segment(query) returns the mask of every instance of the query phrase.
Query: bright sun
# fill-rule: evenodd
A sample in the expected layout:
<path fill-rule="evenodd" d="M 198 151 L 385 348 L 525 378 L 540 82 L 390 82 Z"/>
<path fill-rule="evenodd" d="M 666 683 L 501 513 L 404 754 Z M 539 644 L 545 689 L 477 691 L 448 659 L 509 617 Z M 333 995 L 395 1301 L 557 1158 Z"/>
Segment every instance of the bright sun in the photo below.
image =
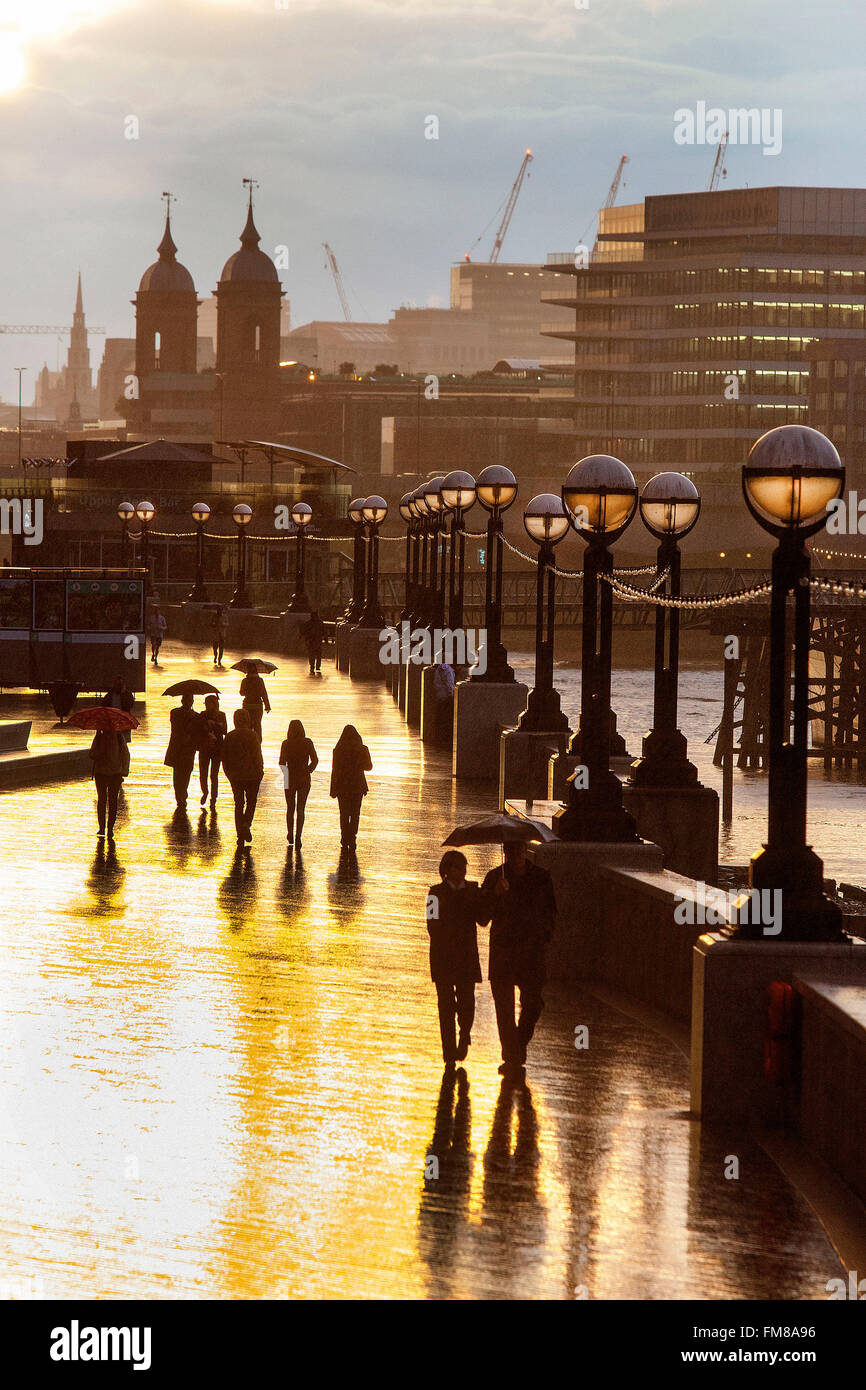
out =
<path fill-rule="evenodd" d="M 35 0 L 2 0 L 4 28 L 0 29 L 0 95 L 16 91 L 25 83 L 28 74 L 27 49 L 41 39 L 55 38 L 88 23 L 93 23 L 128 5 L 132 0 Z"/>
<path fill-rule="evenodd" d="M 0 95 L 12 92 L 22 85 L 26 74 L 27 67 L 20 41 L 15 35 L 0 33 Z"/>

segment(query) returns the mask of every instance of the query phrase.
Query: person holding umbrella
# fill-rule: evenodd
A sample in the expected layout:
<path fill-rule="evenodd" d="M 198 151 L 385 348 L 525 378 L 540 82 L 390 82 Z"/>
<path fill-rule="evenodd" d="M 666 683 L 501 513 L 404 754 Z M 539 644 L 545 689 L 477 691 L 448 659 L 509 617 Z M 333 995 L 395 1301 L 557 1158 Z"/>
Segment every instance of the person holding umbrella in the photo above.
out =
<path fill-rule="evenodd" d="M 123 732 L 138 727 L 138 720 L 130 712 L 100 704 L 77 711 L 68 721 L 68 727 L 93 730 L 95 734 L 89 753 L 92 763 L 92 774 L 97 791 L 98 838 L 103 839 L 107 835 L 109 844 L 113 844 L 119 792 L 124 778 L 129 773 L 130 761 L 129 749 L 123 737 Z"/>
<path fill-rule="evenodd" d="M 451 849 L 444 854 L 439 865 L 440 883 L 430 887 L 427 900 L 427 927 L 430 938 L 430 966 L 431 978 L 436 988 L 443 1057 L 446 1069 L 453 1069 L 455 1062 L 464 1060 L 468 1052 L 475 1012 L 475 986 L 482 978 L 478 953 L 476 924 L 483 914 L 478 882 L 466 881 L 467 859 L 459 850 Z M 459 1029 L 459 1038 L 455 1040 L 455 1019 Z"/>
<path fill-rule="evenodd" d="M 270 704 L 267 690 L 261 676 L 261 671 L 272 672 L 278 669 L 273 664 L 257 658 L 252 659 L 246 658 L 234 664 L 231 669 L 245 672 L 240 687 L 240 694 L 243 699 L 243 708 L 249 716 L 250 724 L 260 744 L 262 741 L 262 723 L 263 711 L 270 712 Z"/>
<path fill-rule="evenodd" d="M 553 932 L 557 912 L 551 874 L 527 860 L 527 842 L 556 840 L 556 836 L 544 824 L 516 816 L 499 813 L 451 834 L 445 844 L 503 843 L 505 861 L 487 874 L 482 885 L 478 924 L 491 924 L 488 971 L 503 1059 L 498 1072 L 509 1077 L 522 1075 L 528 1046 L 543 1008 L 542 990 L 546 979 L 545 948 Z M 520 993 L 520 1017 L 515 1019 L 515 989 Z"/>
<path fill-rule="evenodd" d="M 118 709 L 128 713 L 132 711 L 134 700 L 134 696 L 128 688 L 124 677 L 118 675 L 114 679 L 110 688 L 102 699 L 101 704 L 105 706 Z M 127 728 L 124 732 L 125 743 L 129 743 L 131 739 L 131 732 Z"/>
<path fill-rule="evenodd" d="M 174 789 L 178 810 L 186 807 L 189 783 L 198 749 L 202 743 L 204 731 L 200 715 L 193 709 L 194 691 L 187 689 L 181 694 L 181 706 L 171 709 L 170 720 L 171 732 L 164 763 L 172 768 Z"/>

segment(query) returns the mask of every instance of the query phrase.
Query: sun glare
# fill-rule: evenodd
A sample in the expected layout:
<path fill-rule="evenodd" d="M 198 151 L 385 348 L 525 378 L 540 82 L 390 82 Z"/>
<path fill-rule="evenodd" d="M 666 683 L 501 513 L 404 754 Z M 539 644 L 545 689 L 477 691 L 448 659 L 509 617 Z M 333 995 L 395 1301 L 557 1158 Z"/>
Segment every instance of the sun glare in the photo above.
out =
<path fill-rule="evenodd" d="M 5 28 L 0 33 L 0 95 L 16 91 L 25 84 L 28 72 L 28 48 L 45 39 L 55 38 L 82 26 L 97 21 L 129 4 L 131 0 L 40 0 L 34 5 L 31 0 L 4 0 L 3 11 Z"/>

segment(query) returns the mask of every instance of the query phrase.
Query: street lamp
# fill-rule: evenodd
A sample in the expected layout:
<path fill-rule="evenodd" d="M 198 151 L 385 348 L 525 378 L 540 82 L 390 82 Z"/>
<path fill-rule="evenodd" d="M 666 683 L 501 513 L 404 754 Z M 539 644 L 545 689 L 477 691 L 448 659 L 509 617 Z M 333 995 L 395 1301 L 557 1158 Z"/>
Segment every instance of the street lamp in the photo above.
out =
<path fill-rule="evenodd" d="M 121 501 L 117 508 L 117 514 L 122 523 L 121 552 L 121 567 L 128 567 L 129 535 L 129 524 L 135 513 L 135 505 L 128 501 Z"/>
<path fill-rule="evenodd" d="M 474 477 L 466 471 L 454 470 L 443 478 L 441 493 L 443 504 L 452 515 L 451 526 L 451 543 L 449 555 L 449 626 L 452 631 L 462 629 L 463 619 L 465 556 L 465 537 L 463 533 L 463 514 L 473 506 L 476 500 L 476 486 Z"/>
<path fill-rule="evenodd" d="M 742 473 L 743 494 L 751 515 L 780 542 L 773 553 L 770 630 L 768 837 L 765 845 L 750 858 L 749 888 L 782 891 L 781 931 L 772 939 L 791 941 L 844 941 L 841 909 L 823 894 L 823 863 L 806 842 L 807 806 L 808 702 L 810 626 L 810 557 L 804 541 L 826 525 L 828 504 L 842 494 L 846 474 L 834 445 L 823 434 L 807 426 L 785 425 L 765 433 L 754 443 Z M 751 922 L 735 928 L 735 935 L 765 939 L 761 925 Z M 793 642 L 788 634 L 788 598 L 793 596 Z"/>
<path fill-rule="evenodd" d="M 678 707 L 679 609 L 656 606 L 653 727 L 642 742 L 642 757 L 633 764 L 629 780 L 634 785 L 646 787 L 688 787 L 698 785 L 697 769 L 687 758 L 687 740 L 677 727 Z M 679 541 L 697 524 L 702 500 L 694 483 L 682 474 L 667 472 L 656 475 L 645 486 L 638 503 L 644 525 L 659 542 L 657 553 L 657 577 L 667 574 L 662 586 L 655 589 L 656 594 L 678 599 L 681 592 L 681 560 Z"/>
<path fill-rule="evenodd" d="M 413 566 L 416 556 L 415 533 L 414 529 L 415 519 L 415 513 L 410 504 L 412 496 L 410 491 L 402 496 L 399 505 L 399 510 L 401 518 L 406 524 L 405 572 L 404 587 L 404 604 L 400 617 L 404 620 L 409 619 L 412 611 L 414 584 Z"/>
<path fill-rule="evenodd" d="M 526 708 L 518 720 L 518 728 L 524 732 L 559 732 L 568 729 L 568 720 L 560 708 L 560 697 L 553 684 L 554 633 L 555 629 L 555 576 L 553 570 L 554 548 L 568 532 L 571 524 L 560 497 L 547 493 L 534 497 L 524 511 L 524 526 L 527 533 L 539 546 L 537 562 L 535 684 L 529 694 Z"/>
<path fill-rule="evenodd" d="M 291 515 L 296 528 L 297 542 L 295 589 L 288 611 L 309 610 L 309 605 L 305 593 L 305 540 L 307 527 L 311 524 L 313 515 L 311 505 L 299 501 L 293 508 Z"/>
<path fill-rule="evenodd" d="M 416 601 L 414 617 L 415 622 L 426 626 L 429 622 L 429 604 L 428 581 L 430 566 L 430 534 L 431 514 L 428 508 L 424 493 L 424 484 L 414 490 L 411 503 L 419 524 L 419 580 L 416 593 Z"/>
<path fill-rule="evenodd" d="M 149 563 L 149 527 L 155 515 L 155 508 L 152 502 L 144 500 L 139 502 L 135 509 L 135 513 L 141 523 L 142 531 L 142 565 L 145 571 L 145 594 L 149 595 L 152 591 Z"/>
<path fill-rule="evenodd" d="M 361 618 L 361 625 L 377 628 L 383 626 L 383 618 L 378 602 L 378 569 L 379 527 L 388 515 L 388 504 L 384 498 L 374 494 L 365 500 L 363 506 L 363 516 L 364 522 L 369 531 L 369 551 L 366 596 Z"/>
<path fill-rule="evenodd" d="M 248 608 L 250 604 L 249 598 L 246 588 L 246 529 L 252 518 L 252 509 L 246 504 L 240 503 L 235 505 L 232 515 L 238 529 L 237 572 L 236 587 L 231 599 L 229 606 L 237 608 Z"/>
<path fill-rule="evenodd" d="M 444 478 L 440 475 L 423 483 L 423 497 L 430 517 L 431 535 L 430 599 L 430 627 L 441 627 L 444 619 L 445 557 L 445 522 L 447 514 L 443 504 L 441 490 Z"/>
<path fill-rule="evenodd" d="M 196 572 L 194 585 L 188 597 L 188 602 L 203 603 L 208 602 L 204 582 L 204 527 L 211 514 L 211 507 L 205 502 L 195 502 L 192 508 L 192 515 L 196 525 Z"/>
<path fill-rule="evenodd" d="M 500 465 L 492 465 L 483 469 L 476 482 L 477 500 L 488 510 L 485 601 L 486 655 L 487 660 L 484 674 L 474 674 L 469 678 L 474 681 L 506 683 L 514 680 L 514 673 L 507 661 L 507 654 L 501 640 L 503 533 L 502 515 L 515 500 L 518 489 L 516 479 L 510 470 Z"/>
<path fill-rule="evenodd" d="M 353 575 L 352 596 L 344 614 L 344 621 L 355 624 L 359 622 L 364 603 L 365 567 L 365 554 L 366 540 L 363 513 L 365 498 L 354 498 L 349 505 L 347 515 L 355 529 L 353 549 Z"/>
<path fill-rule="evenodd" d="M 611 455 L 591 455 L 573 465 L 562 488 L 562 499 L 575 530 L 587 543 L 583 566 L 581 711 L 578 728 L 569 748 L 585 771 L 585 776 L 570 781 L 569 802 L 554 815 L 554 828 L 563 840 L 616 842 L 637 840 L 633 818 L 623 809 L 621 780 L 610 770 L 611 728 L 612 588 L 600 577 L 614 572 L 611 545 L 629 526 L 637 506 L 637 485 L 626 465 Z"/>

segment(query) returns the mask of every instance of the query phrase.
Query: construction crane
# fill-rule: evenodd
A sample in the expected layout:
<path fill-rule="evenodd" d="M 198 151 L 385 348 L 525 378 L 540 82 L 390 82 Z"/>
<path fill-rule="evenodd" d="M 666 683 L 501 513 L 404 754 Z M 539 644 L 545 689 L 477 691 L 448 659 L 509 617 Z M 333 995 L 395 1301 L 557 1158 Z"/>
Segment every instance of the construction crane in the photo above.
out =
<path fill-rule="evenodd" d="M 629 162 L 629 156 L 623 155 L 620 159 L 614 178 L 611 184 L 605 201 L 603 205 L 604 209 L 609 209 L 613 207 L 618 194 L 625 164 Z"/>
<path fill-rule="evenodd" d="M 707 191 L 715 191 L 718 187 L 720 180 L 725 177 L 727 172 L 724 166 L 724 162 L 728 141 L 728 131 L 726 130 L 720 140 L 718 145 L 711 177 Z"/>
<path fill-rule="evenodd" d="M 493 247 L 489 259 L 490 264 L 497 263 L 516 205 L 528 168 L 534 157 L 530 149 L 526 149 L 522 163 L 504 206 L 504 211 L 495 238 Z M 464 261 L 470 262 L 472 252 L 484 236 L 490 224 L 488 223 L 471 247 L 469 252 L 464 254 Z"/>
<path fill-rule="evenodd" d="M 347 299 L 337 261 L 333 252 L 328 243 L 323 242 L 322 246 L 326 253 L 328 265 L 332 274 L 341 304 L 345 320 L 348 322 L 352 322 L 352 313 Z"/>
<path fill-rule="evenodd" d="M 35 334 L 64 336 L 71 333 L 71 328 L 62 326 L 32 325 L 0 325 L 0 333 L 11 334 Z M 105 334 L 107 330 L 103 327 L 95 327 L 87 326 L 86 333 Z"/>

